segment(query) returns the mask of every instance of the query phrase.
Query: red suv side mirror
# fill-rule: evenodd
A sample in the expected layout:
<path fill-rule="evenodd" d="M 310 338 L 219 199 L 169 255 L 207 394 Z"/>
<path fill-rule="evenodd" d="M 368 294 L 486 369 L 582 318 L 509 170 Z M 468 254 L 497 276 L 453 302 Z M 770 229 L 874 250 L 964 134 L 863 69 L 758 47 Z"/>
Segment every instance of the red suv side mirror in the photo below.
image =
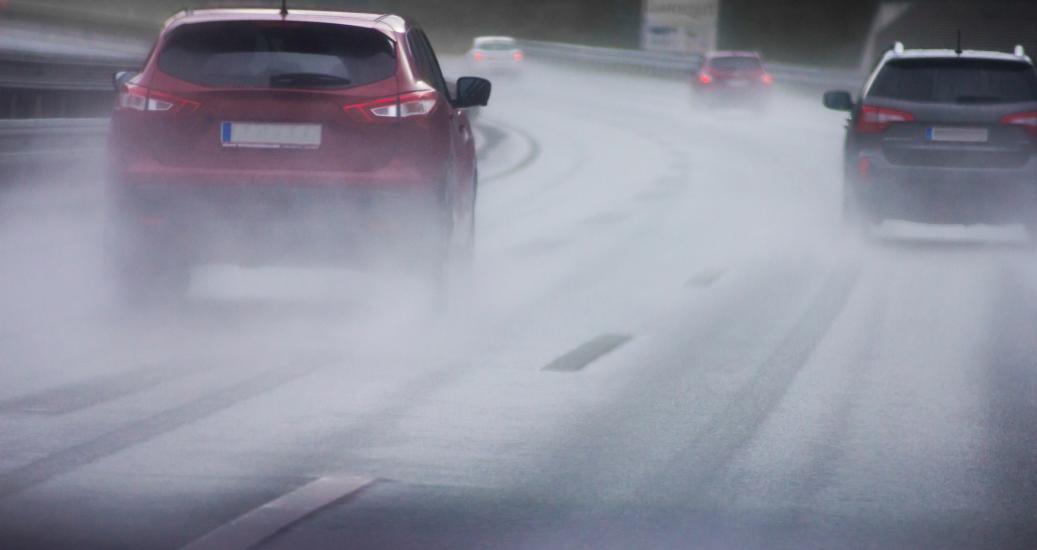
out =
<path fill-rule="evenodd" d="M 459 108 L 465 108 L 481 106 L 485 106 L 488 104 L 492 89 L 492 85 L 490 81 L 483 78 L 475 77 L 460 77 L 457 82 L 457 96 L 454 102 L 455 106 Z"/>

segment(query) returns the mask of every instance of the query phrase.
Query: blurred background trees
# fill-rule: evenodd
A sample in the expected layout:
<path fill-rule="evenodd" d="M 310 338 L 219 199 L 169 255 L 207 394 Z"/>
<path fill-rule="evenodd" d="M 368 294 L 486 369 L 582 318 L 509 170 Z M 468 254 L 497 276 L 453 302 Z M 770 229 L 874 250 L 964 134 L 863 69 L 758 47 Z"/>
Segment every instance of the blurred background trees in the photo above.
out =
<path fill-rule="evenodd" d="M 290 0 L 290 5 L 299 8 L 322 8 L 401 13 L 415 17 L 426 27 L 439 51 L 454 54 L 465 50 L 475 35 L 506 34 L 524 38 L 636 49 L 640 43 L 642 0 Z M 855 68 L 859 63 L 878 7 L 885 0 L 719 0 L 718 44 L 720 48 L 759 50 L 769 59 L 797 63 Z M 1037 0 L 909 0 L 906 15 L 878 36 L 877 45 L 884 47 L 895 38 L 915 47 L 953 46 L 953 37 L 959 27 L 964 31 L 967 46 L 1007 50 L 1016 43 L 1028 44 L 1037 40 Z M 134 33 L 150 39 L 166 17 L 187 6 L 275 7 L 280 0 L 2 0 L 8 17 L 31 17 L 66 21 L 78 29 L 85 26 Z M 1037 50 L 1037 42 L 1028 49 Z"/>

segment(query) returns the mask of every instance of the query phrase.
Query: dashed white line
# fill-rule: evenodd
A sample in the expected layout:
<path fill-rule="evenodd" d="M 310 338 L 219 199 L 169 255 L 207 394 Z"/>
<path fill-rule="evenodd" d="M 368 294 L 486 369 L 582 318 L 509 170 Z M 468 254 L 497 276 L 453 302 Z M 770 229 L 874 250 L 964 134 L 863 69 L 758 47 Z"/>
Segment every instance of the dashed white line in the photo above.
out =
<path fill-rule="evenodd" d="M 349 496 L 354 494 L 372 483 L 374 479 L 352 476 L 333 476 L 321 478 L 294 491 L 282 496 L 239 517 L 184 546 L 182 550 L 246 550 L 256 546 L 272 536 L 312 514 Z"/>

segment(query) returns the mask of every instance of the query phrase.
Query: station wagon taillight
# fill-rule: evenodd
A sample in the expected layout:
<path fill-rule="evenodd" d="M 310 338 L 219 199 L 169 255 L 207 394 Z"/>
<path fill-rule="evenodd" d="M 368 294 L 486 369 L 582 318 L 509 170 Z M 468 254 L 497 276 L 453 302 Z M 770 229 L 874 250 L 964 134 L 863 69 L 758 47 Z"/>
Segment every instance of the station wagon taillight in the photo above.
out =
<path fill-rule="evenodd" d="M 1005 124 L 1021 126 L 1032 136 L 1037 137 L 1037 112 L 1024 112 L 1007 115 L 1001 119 L 1001 123 Z"/>
<path fill-rule="evenodd" d="M 914 120 L 914 115 L 910 113 L 902 111 L 869 105 L 863 105 L 857 119 L 855 130 L 859 133 L 869 134 L 882 133 L 891 125 L 895 123 L 909 122 Z"/>
<path fill-rule="evenodd" d="M 138 85 L 126 84 L 118 94 L 117 103 L 119 109 L 126 110 L 153 112 L 192 113 L 200 107 L 200 103 L 163 92 L 149 89 Z"/>

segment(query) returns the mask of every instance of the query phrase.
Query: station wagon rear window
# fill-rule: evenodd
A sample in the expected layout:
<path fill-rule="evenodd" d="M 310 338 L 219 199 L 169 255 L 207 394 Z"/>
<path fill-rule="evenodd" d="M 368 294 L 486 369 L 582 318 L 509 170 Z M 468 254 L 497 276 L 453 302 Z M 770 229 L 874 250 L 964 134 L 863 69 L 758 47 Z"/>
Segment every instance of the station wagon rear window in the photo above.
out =
<path fill-rule="evenodd" d="M 158 65 L 160 70 L 174 77 L 199 85 L 225 87 L 341 88 L 366 84 L 385 79 L 395 75 L 397 63 L 393 40 L 375 30 L 335 24 L 268 21 L 234 21 L 190 24 L 174 31 L 159 54 Z"/>
<path fill-rule="evenodd" d="M 922 102 L 965 104 L 987 104 L 1029 102 L 1037 101 L 1037 71 L 1028 63 L 1005 60 L 963 59 L 907 59 L 891 61 L 882 69 L 868 93 L 870 97 Z"/>
<path fill-rule="evenodd" d="M 478 49 L 489 51 L 507 51 L 516 49 L 516 44 L 514 41 L 500 40 L 495 41 L 484 41 L 475 43 Z"/>

